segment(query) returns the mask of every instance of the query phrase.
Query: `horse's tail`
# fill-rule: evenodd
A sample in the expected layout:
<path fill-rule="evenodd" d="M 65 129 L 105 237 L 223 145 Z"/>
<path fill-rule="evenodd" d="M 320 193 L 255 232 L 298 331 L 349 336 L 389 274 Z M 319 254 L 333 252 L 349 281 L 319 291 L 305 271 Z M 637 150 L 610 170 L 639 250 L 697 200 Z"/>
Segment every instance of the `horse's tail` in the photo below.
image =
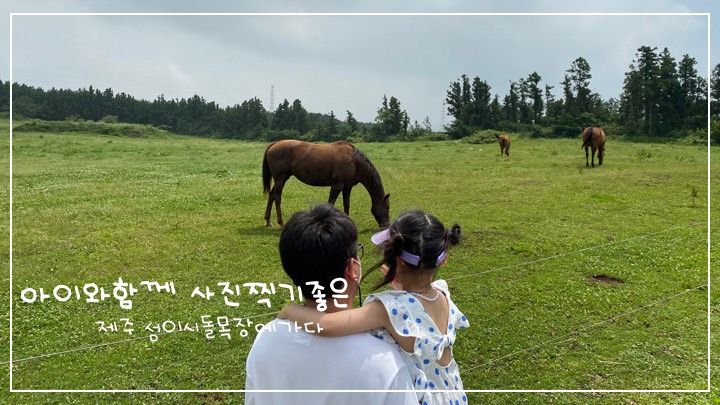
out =
<path fill-rule="evenodd" d="M 581 149 L 592 145 L 593 127 L 591 126 L 589 127 L 588 127 L 586 133 L 584 130 L 583 135 L 583 143 L 581 147 Z"/>
<path fill-rule="evenodd" d="M 274 142 L 268 145 L 266 149 L 263 157 L 262 170 L 263 191 L 266 195 L 270 192 L 271 180 L 272 176 L 271 175 L 270 168 L 268 163 L 267 156 L 268 151 L 274 144 Z"/>

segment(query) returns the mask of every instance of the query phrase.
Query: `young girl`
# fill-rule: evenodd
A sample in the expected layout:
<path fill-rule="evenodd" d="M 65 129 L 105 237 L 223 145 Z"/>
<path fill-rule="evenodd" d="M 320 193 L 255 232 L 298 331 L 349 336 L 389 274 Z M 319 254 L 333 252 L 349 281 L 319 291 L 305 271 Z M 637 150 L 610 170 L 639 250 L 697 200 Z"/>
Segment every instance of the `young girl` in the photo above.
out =
<path fill-rule="evenodd" d="M 451 351 L 457 330 L 469 326 L 467 319 L 452 302 L 447 284 L 444 280 L 433 281 L 436 269 L 447 262 L 447 247 L 459 243 L 460 227 L 456 223 L 449 232 L 438 219 L 421 211 L 413 211 L 402 215 L 386 230 L 373 235 L 372 241 L 382 249 L 385 277 L 376 289 L 391 282 L 394 289 L 370 295 L 362 307 L 333 313 L 322 313 L 314 309 L 294 304 L 287 305 L 278 316 L 301 324 L 314 323 L 319 324 L 321 336 L 340 336 L 369 331 L 378 338 L 398 345 L 411 373 L 420 404 L 463 404 L 467 402 L 458 368 Z"/>

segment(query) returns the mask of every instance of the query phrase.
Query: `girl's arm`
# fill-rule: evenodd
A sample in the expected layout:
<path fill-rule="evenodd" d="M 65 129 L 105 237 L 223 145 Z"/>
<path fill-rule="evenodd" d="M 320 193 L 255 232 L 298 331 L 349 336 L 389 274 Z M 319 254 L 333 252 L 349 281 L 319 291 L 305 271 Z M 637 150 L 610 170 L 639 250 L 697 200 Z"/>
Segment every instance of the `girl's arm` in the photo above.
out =
<path fill-rule="evenodd" d="M 388 316 L 382 303 L 374 301 L 358 308 L 329 313 L 320 312 L 313 308 L 292 304 L 286 305 L 280 313 L 278 317 L 288 319 L 295 322 L 300 325 L 310 323 L 319 325 L 322 330 L 318 331 L 319 334 L 325 336 L 343 336 L 367 331 L 386 326 L 389 322 Z"/>

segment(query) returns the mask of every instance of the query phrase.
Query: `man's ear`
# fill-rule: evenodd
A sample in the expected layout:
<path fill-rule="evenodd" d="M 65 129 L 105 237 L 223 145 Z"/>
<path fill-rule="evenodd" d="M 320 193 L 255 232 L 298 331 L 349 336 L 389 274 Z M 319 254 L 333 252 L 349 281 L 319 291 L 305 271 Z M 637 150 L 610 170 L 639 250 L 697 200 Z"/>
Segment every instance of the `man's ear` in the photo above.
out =
<path fill-rule="evenodd" d="M 346 264 L 344 275 L 346 280 L 349 281 L 353 280 L 356 282 L 360 282 L 360 270 L 359 266 L 355 264 L 355 263 L 352 259 L 347 261 L 347 266 Z"/>

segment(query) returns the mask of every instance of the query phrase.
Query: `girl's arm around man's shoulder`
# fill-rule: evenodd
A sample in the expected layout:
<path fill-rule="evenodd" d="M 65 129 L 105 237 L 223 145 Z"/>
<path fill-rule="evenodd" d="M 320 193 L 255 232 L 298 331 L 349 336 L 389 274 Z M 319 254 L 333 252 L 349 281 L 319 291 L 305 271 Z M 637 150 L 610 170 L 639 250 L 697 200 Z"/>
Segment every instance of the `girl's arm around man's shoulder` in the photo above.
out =
<path fill-rule="evenodd" d="M 313 308 L 292 304 L 286 305 L 277 317 L 288 319 L 299 324 L 314 324 L 319 326 L 317 333 L 324 336 L 343 336 L 362 332 L 366 332 L 381 327 L 385 327 L 388 322 L 388 317 L 384 307 L 379 301 L 373 301 L 361 307 L 353 309 L 343 310 L 331 313 L 321 312 Z"/>

